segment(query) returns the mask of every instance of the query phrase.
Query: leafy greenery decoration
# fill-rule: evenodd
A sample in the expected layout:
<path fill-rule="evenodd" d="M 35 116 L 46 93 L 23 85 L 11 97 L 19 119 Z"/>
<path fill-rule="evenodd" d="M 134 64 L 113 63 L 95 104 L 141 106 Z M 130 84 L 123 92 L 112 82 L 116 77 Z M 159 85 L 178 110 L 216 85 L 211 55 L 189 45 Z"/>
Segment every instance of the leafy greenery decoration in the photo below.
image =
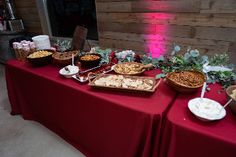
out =
<path fill-rule="evenodd" d="M 233 69 L 234 65 L 233 64 L 229 64 L 229 56 L 226 54 L 216 54 L 211 58 L 205 55 L 201 56 L 198 50 L 196 49 L 191 49 L 191 47 L 189 47 L 187 51 L 184 55 L 178 54 L 176 54 L 180 51 L 180 47 L 177 45 L 175 45 L 174 49 L 171 53 L 171 55 L 163 56 L 158 57 L 160 58 L 153 58 L 150 56 L 143 55 L 141 58 L 141 63 L 146 64 L 153 63 L 154 67 L 159 68 L 161 69 L 163 73 L 157 75 L 156 78 L 160 78 L 165 77 L 166 73 L 173 72 L 173 71 L 190 70 L 194 70 L 203 71 L 203 65 L 206 63 L 211 66 L 222 66 Z M 236 75 L 234 71 L 211 71 L 207 73 L 207 82 L 210 83 L 215 83 L 217 82 L 221 84 L 225 88 L 229 86 L 235 82 L 236 80 Z"/>
<path fill-rule="evenodd" d="M 58 51 L 63 52 L 67 50 L 70 50 L 71 48 L 71 41 L 69 40 L 63 40 L 57 39 L 55 44 L 57 45 Z"/>
<path fill-rule="evenodd" d="M 96 52 L 101 55 L 101 60 L 100 64 L 105 64 L 110 62 L 110 55 L 112 51 L 112 50 L 108 48 L 106 49 L 102 49 L 99 47 L 95 47 L 95 52 Z"/>

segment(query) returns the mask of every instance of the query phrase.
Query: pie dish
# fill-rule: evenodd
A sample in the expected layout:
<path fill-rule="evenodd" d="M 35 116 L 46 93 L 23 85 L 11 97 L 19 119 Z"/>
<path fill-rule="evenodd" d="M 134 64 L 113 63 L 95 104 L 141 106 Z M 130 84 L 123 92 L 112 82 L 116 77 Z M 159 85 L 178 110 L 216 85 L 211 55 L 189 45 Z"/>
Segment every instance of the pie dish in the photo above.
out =
<path fill-rule="evenodd" d="M 205 98 L 193 98 L 195 99 L 191 99 L 188 103 L 188 107 L 191 112 L 198 118 L 201 120 L 206 121 L 220 120 L 221 119 L 225 117 L 226 113 L 226 111 L 222 105 L 221 105 L 217 102 L 211 99 Z"/>
<path fill-rule="evenodd" d="M 114 66 L 114 70 L 117 74 L 128 75 L 137 75 L 142 74 L 147 68 L 151 68 L 154 66 L 151 64 L 143 65 L 143 64 L 136 62 L 122 62 L 124 63 L 116 64 L 115 68 Z"/>

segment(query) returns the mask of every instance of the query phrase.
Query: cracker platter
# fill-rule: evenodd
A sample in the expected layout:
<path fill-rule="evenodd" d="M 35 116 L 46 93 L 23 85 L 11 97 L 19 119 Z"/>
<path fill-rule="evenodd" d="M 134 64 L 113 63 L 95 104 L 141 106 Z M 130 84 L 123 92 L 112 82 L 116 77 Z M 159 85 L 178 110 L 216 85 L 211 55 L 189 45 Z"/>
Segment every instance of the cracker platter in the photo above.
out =
<path fill-rule="evenodd" d="M 130 76 L 124 75 L 103 74 L 102 74 L 100 74 L 93 80 L 89 80 L 89 84 L 91 87 L 98 88 L 115 90 L 128 91 L 133 92 L 131 91 L 142 92 L 155 92 L 156 88 L 157 88 L 161 81 L 162 80 L 158 80 L 158 82 L 155 78 L 151 77 Z"/>

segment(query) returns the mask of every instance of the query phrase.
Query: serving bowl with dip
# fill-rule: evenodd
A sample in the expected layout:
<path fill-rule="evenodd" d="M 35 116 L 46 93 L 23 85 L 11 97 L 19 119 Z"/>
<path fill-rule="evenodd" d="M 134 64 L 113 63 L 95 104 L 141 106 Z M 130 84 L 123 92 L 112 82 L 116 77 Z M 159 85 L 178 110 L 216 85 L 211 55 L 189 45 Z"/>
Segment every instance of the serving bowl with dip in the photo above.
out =
<path fill-rule="evenodd" d="M 202 98 L 198 97 L 200 98 L 195 98 L 190 100 L 188 103 L 188 107 L 191 112 L 199 119 L 205 121 L 210 121 L 219 120 L 225 117 L 226 113 L 226 111 L 224 107 L 219 103 L 211 99 L 206 98 Z"/>
<path fill-rule="evenodd" d="M 79 72 L 79 70 L 78 66 L 70 65 L 66 66 L 64 68 L 60 69 L 59 73 L 63 76 L 67 78 L 71 78 L 71 77 Z"/>

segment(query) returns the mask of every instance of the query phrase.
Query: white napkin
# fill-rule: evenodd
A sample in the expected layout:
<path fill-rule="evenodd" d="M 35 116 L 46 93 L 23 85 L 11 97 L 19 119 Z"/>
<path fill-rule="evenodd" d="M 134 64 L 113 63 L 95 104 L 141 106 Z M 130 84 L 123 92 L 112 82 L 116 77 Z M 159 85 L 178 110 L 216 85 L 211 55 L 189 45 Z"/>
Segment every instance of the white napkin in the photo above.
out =
<path fill-rule="evenodd" d="M 208 62 L 204 64 L 203 67 L 203 72 L 206 73 L 210 72 L 211 71 L 231 71 L 234 70 L 223 66 L 211 66 L 207 65 L 210 63 Z"/>

